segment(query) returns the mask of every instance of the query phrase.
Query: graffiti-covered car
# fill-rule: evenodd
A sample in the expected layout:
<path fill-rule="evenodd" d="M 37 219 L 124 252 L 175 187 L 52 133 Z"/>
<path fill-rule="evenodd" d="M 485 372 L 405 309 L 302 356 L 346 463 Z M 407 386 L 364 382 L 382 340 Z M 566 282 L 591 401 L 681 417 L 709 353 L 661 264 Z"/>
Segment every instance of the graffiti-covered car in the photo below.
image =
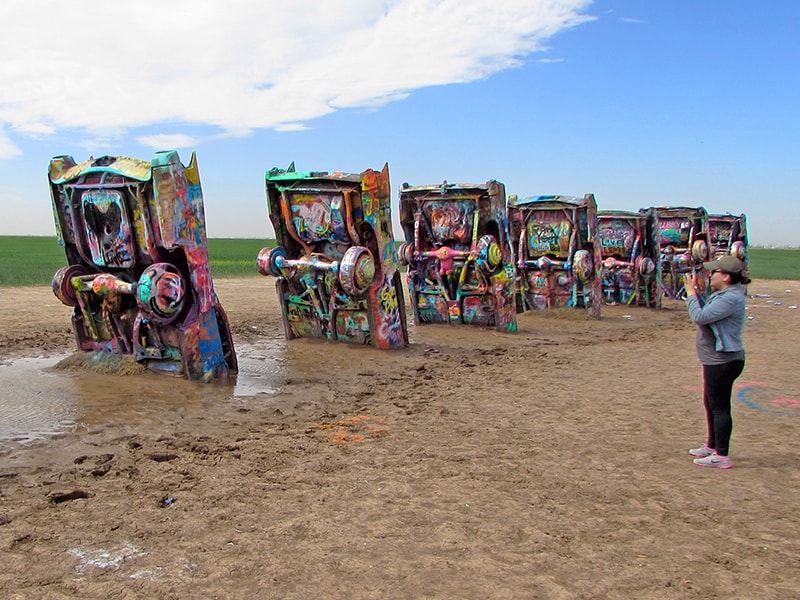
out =
<path fill-rule="evenodd" d="M 597 205 L 593 194 L 586 194 L 583 198 L 555 195 L 525 197 L 510 196 L 508 203 L 508 218 L 511 237 L 516 249 L 517 285 L 517 305 L 520 310 L 559 308 L 564 307 L 585 308 L 594 318 L 599 318 L 602 301 L 602 284 L 600 268 L 601 255 L 597 234 Z"/>
<path fill-rule="evenodd" d="M 702 270 L 702 262 L 709 260 L 707 217 L 706 208 L 699 207 L 659 206 L 646 209 L 640 209 L 640 213 L 649 215 L 654 228 L 659 250 L 659 257 L 661 268 L 661 284 L 664 295 L 670 298 L 677 299 L 684 297 L 684 275 L 689 272 L 695 272 L 698 277 L 698 284 L 702 289 L 709 284 Z"/>
<path fill-rule="evenodd" d="M 195 154 L 185 167 L 175 151 L 157 152 L 150 161 L 120 156 L 105 156 L 78 164 L 68 155 L 54 157 L 49 163 L 49 182 L 58 238 L 66 253 L 67 265 L 57 271 L 52 280 L 53 291 L 64 304 L 73 308 L 72 325 L 79 351 L 129 355 L 154 370 L 195 379 L 210 379 L 235 373 L 238 366 L 227 317 L 215 293 L 209 267 L 202 189 Z"/>
<path fill-rule="evenodd" d="M 729 213 L 725 214 L 708 214 L 708 239 L 711 258 L 715 259 L 727 254 L 731 254 L 741 260 L 747 267 L 748 232 L 747 234 L 746 214 L 735 215 Z"/>
<path fill-rule="evenodd" d="M 448 184 L 412 186 L 405 183 L 400 191 L 400 217 L 406 241 L 398 250 L 400 262 L 407 266 L 407 280 L 416 324 L 468 324 L 492 328 L 504 332 L 515 332 L 517 327 L 514 294 L 513 254 L 509 243 L 505 207 L 505 186 L 493 180 L 483 184 Z"/>
<path fill-rule="evenodd" d="M 408 344 L 408 337 L 401 275 L 397 267 L 397 258 L 392 228 L 389 172 L 386 164 L 381 171 L 368 169 L 359 174 L 316 171 L 297 172 L 293 162 L 288 169 L 271 169 L 265 175 L 268 214 L 275 231 L 277 247 L 262 249 L 257 258 L 257 268 L 261 274 L 275 276 L 286 339 L 318 338 L 373 346 L 379 348 L 399 348 Z"/>
<path fill-rule="evenodd" d="M 662 292 L 659 283 L 661 266 L 659 261 L 658 246 L 650 220 L 650 215 L 630 211 L 600 210 L 598 214 L 598 234 L 602 259 L 602 286 L 604 299 L 607 304 L 622 304 L 660 308 Z"/>

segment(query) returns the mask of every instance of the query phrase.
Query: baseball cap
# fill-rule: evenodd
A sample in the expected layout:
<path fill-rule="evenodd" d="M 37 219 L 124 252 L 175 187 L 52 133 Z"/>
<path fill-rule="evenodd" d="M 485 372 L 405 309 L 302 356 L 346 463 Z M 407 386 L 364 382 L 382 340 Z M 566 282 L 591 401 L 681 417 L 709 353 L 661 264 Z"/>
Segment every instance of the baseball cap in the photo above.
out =
<path fill-rule="evenodd" d="M 719 270 L 728 273 L 741 273 L 743 269 L 743 264 L 739 259 L 731 255 L 724 255 L 715 260 L 703 263 L 704 268 L 709 271 Z"/>

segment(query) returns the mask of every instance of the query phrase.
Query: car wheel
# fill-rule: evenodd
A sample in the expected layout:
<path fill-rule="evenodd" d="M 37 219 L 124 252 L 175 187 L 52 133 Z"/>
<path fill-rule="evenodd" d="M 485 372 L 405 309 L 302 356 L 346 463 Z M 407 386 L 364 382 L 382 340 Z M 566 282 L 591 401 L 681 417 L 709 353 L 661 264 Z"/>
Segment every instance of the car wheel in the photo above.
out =
<path fill-rule="evenodd" d="M 271 275 L 279 278 L 282 274 L 281 269 L 277 263 L 278 259 L 286 257 L 286 251 L 281 247 L 264 247 L 259 253 L 256 260 L 256 265 L 258 270 L 262 275 L 267 276 Z"/>
<path fill-rule="evenodd" d="M 74 307 L 78 306 L 78 301 L 75 289 L 72 284 L 73 278 L 87 275 L 86 269 L 80 265 L 71 265 L 60 268 L 54 275 L 51 282 L 51 286 L 56 297 L 64 304 L 68 306 Z"/>
<path fill-rule="evenodd" d="M 493 273 L 502 262 L 502 250 L 495 238 L 491 235 L 485 235 L 478 239 L 477 248 L 477 266 L 487 274 Z"/>
<path fill-rule="evenodd" d="M 186 286 L 184 278 L 174 265 L 167 263 L 157 263 L 147 267 L 140 277 L 135 292 L 137 303 L 144 314 L 153 321 L 159 324 L 166 325 L 175 320 L 182 311 L 186 295 Z"/>
<path fill-rule="evenodd" d="M 361 246 L 352 246 L 346 251 L 340 263 L 339 270 L 339 281 L 342 287 L 347 294 L 357 296 L 363 294 L 368 288 L 374 279 L 376 272 L 376 267 L 374 258 L 368 248 Z"/>

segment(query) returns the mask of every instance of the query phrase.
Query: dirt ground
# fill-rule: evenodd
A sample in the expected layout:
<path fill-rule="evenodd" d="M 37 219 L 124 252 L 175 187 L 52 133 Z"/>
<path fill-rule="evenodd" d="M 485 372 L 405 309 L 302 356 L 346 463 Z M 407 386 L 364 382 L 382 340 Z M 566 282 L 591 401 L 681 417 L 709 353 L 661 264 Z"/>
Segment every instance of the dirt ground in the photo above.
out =
<path fill-rule="evenodd" d="M 89 423 L 47 441 L 13 447 L 0 452 L 0 598 L 312 598 L 573 599 L 800 598 L 800 465 L 799 281 L 755 281 L 751 286 L 745 337 L 748 363 L 735 392 L 731 471 L 696 468 L 686 450 L 704 441 L 700 369 L 693 347 L 694 331 L 682 302 L 668 301 L 660 312 L 631 307 L 604 307 L 601 321 L 567 310 L 521 314 L 518 334 L 503 334 L 466 326 L 413 326 L 409 348 L 392 352 L 310 340 L 284 341 L 272 281 L 256 278 L 216 281 L 217 292 L 231 320 L 237 351 L 252 364 L 268 354 L 279 355 L 280 385 L 273 392 L 233 398 L 230 385 L 168 380 L 178 399 L 166 410 L 138 417 Z M 0 288 L 0 355 L 7 363 L 19 357 L 54 356 L 73 351 L 68 310 L 45 288 Z M 111 404 L 160 375 L 125 376 L 99 400 Z"/>

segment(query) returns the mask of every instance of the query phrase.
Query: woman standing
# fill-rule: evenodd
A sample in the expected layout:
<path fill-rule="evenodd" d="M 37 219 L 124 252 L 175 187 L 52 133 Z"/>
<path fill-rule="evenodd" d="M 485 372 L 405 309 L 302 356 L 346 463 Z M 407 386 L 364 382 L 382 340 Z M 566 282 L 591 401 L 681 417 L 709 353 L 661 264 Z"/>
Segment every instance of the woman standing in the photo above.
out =
<path fill-rule="evenodd" d="M 742 262 L 732 255 L 726 255 L 702 265 L 710 272 L 710 286 L 713 292 L 704 304 L 697 294 L 695 273 L 685 275 L 686 302 L 690 317 L 697 326 L 696 348 L 703 370 L 704 389 L 703 396 L 708 431 L 706 444 L 688 451 L 697 458 L 693 461 L 697 466 L 727 469 L 732 466 L 729 454 L 729 446 L 732 430 L 731 397 L 734 382 L 744 370 L 745 354 L 741 336 L 745 320 L 745 296 L 744 285 L 751 281 L 744 275 Z"/>

